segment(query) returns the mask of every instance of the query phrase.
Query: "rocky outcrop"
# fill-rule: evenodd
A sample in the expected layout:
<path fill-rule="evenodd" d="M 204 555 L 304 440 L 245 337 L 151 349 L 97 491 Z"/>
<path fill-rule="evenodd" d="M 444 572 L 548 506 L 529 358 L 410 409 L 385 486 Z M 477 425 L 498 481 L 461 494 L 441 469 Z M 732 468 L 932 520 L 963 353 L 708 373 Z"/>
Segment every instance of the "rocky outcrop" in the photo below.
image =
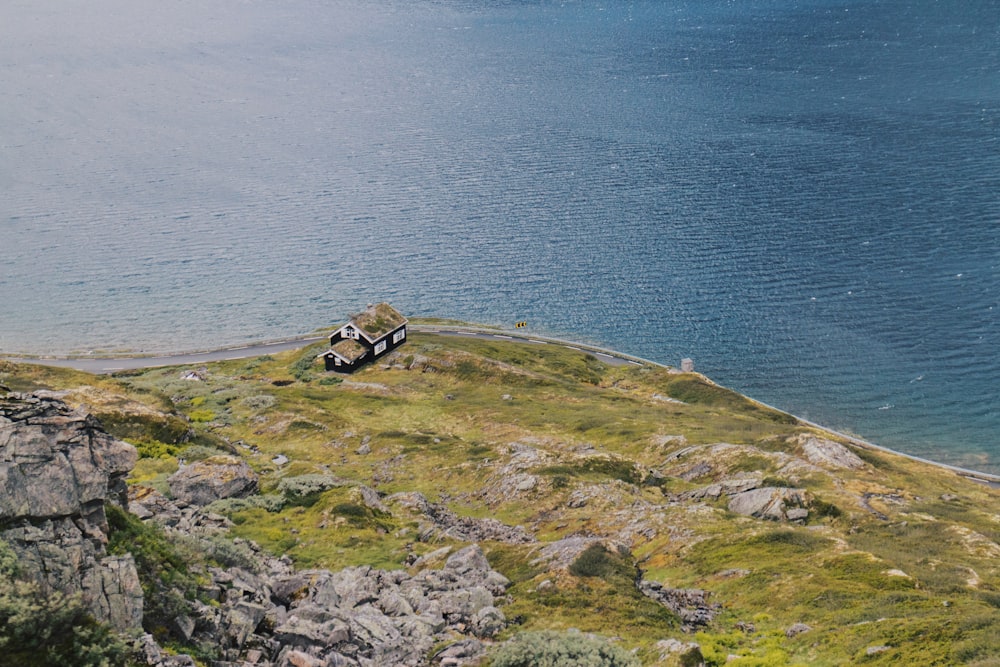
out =
<path fill-rule="evenodd" d="M 797 439 L 803 455 L 811 463 L 829 468 L 838 469 L 856 470 L 861 468 L 865 465 L 863 460 L 843 445 L 827 439 L 818 437 L 808 434 L 801 434 Z"/>
<path fill-rule="evenodd" d="M 494 541 L 516 544 L 532 543 L 536 539 L 521 526 L 511 526 L 491 518 L 480 519 L 471 517 L 463 517 L 453 512 L 444 505 L 430 502 L 420 492 L 405 492 L 392 495 L 386 500 L 425 516 L 431 523 L 421 528 L 421 539 L 448 538 L 471 542 Z"/>
<path fill-rule="evenodd" d="M 188 644 L 216 648 L 215 667 L 254 665 L 258 667 L 424 665 L 433 647 L 447 645 L 434 659 L 437 664 L 461 665 L 479 658 L 485 652 L 483 641 L 496 636 L 508 622 L 498 607 L 510 582 L 492 568 L 476 544 L 452 553 L 441 567 L 410 571 L 354 567 L 335 572 L 324 570 L 294 571 L 290 559 L 270 557 L 252 542 L 233 540 L 242 566 L 207 568 L 199 597 L 170 622 L 174 637 Z M 20 573 L 36 580 L 44 589 L 80 594 L 96 617 L 125 632 L 141 628 L 143 598 L 132 556 L 107 554 L 106 501 L 126 505 L 140 518 L 160 524 L 167 533 L 217 546 L 230 522 L 202 507 L 215 499 L 245 495 L 256 490 L 257 478 L 245 463 L 230 457 L 214 457 L 185 467 L 170 479 L 173 500 L 151 489 L 136 487 L 127 495 L 124 478 L 137 461 L 135 449 L 105 433 L 97 421 L 49 395 L 6 394 L 0 401 L 0 537 L 16 551 Z M 134 645 L 137 657 L 151 667 L 193 666 L 191 658 L 166 654 L 150 635 L 142 635 Z M 456 519 L 456 526 L 492 535 L 501 529 L 492 524 L 468 525 Z M 432 516 L 445 515 L 443 508 L 428 505 Z M 368 501 L 379 501 L 374 491 Z"/>
<path fill-rule="evenodd" d="M 221 499 L 230 498 L 242 498 L 256 493 L 258 486 L 258 477 L 246 462 L 234 457 L 219 455 L 183 466 L 167 480 L 172 497 L 192 505 L 204 506 Z"/>
<path fill-rule="evenodd" d="M 132 556 L 110 556 L 106 553 L 107 527 L 104 502 L 113 502 L 124 506 L 126 499 L 125 477 L 137 459 L 135 448 L 108 435 L 95 419 L 44 393 L 31 394 L 9 393 L 0 398 L 0 539 L 8 543 L 17 555 L 20 574 L 38 582 L 44 592 L 58 591 L 69 594 L 79 594 L 95 616 L 120 630 L 139 628 L 142 616 L 142 593 Z"/>
<path fill-rule="evenodd" d="M 731 496 L 749 491 L 755 489 L 760 486 L 762 479 L 758 476 L 753 477 L 744 477 L 732 479 L 726 479 L 714 484 L 687 492 L 681 495 L 682 499 L 719 499 L 722 495 Z"/>
<path fill-rule="evenodd" d="M 164 528 L 171 528 L 181 534 L 188 535 L 197 534 L 204 537 L 227 532 L 232 524 L 226 517 L 206 511 L 204 508 L 189 505 L 182 501 L 169 499 L 152 488 L 137 485 L 130 487 L 128 495 L 128 510 L 143 520 L 153 519 Z"/>
<path fill-rule="evenodd" d="M 601 544 L 610 551 L 617 551 L 621 545 L 601 538 L 589 536 L 570 536 L 557 541 L 546 544 L 539 549 L 538 556 L 531 561 L 531 565 L 544 565 L 551 569 L 567 569 L 582 553 L 595 544 Z"/>
<path fill-rule="evenodd" d="M 762 487 L 731 495 L 728 507 L 731 512 L 747 516 L 780 521 L 786 520 L 793 521 L 802 521 L 808 516 L 808 511 L 803 507 L 807 502 L 805 491 L 801 489 L 770 487 Z"/>
<path fill-rule="evenodd" d="M 209 581 L 201 590 L 213 603 L 194 602 L 189 613 L 173 619 L 174 634 L 189 644 L 218 647 L 221 658 L 213 663 L 216 667 L 322 665 L 373 667 L 384 665 L 414 666 L 427 664 L 431 648 L 458 639 L 461 646 L 439 652 L 434 663 L 456 665 L 472 661 L 484 652 L 482 640 L 494 637 L 508 622 L 498 607 L 510 582 L 491 568 L 479 546 L 473 545 L 439 558 L 428 558 L 424 563 L 437 562 L 438 568 L 387 571 L 364 566 L 339 570 L 293 570 L 290 559 L 270 557 L 251 541 L 233 541 L 243 552 L 244 567 L 208 568 Z M 227 520 L 206 510 L 141 487 L 134 487 L 129 495 L 131 512 L 187 539 L 216 539 Z M 154 656 L 155 650 L 146 645 L 153 667 L 172 665 Z M 415 493 L 411 500 L 423 507 L 424 498 Z M 368 501 L 375 502 L 377 495 L 373 491 Z"/>
<path fill-rule="evenodd" d="M 665 587 L 658 582 L 646 580 L 640 580 L 637 585 L 640 592 L 677 614 L 682 622 L 682 629 L 686 632 L 692 632 L 710 624 L 721 609 L 721 604 L 708 602 L 709 592 L 699 589 L 677 589 Z"/>
<path fill-rule="evenodd" d="M 294 665 L 336 665 L 346 667 L 415 666 L 428 664 L 427 655 L 434 646 L 460 638 L 462 647 L 440 653 L 437 663 L 457 665 L 484 653 L 481 639 L 494 638 L 507 624 L 505 616 L 496 606 L 510 582 L 490 567 L 477 544 L 454 553 L 440 569 L 430 569 L 412 574 L 404 570 L 389 571 L 363 566 L 336 571 L 320 570 L 293 571 L 287 562 L 265 559 L 268 568 L 259 574 L 239 568 L 210 571 L 216 604 L 195 603 L 193 616 L 176 619 L 188 642 L 219 647 L 222 656 L 212 664 L 222 667 L 250 664 L 262 667 L 284 667 Z"/>

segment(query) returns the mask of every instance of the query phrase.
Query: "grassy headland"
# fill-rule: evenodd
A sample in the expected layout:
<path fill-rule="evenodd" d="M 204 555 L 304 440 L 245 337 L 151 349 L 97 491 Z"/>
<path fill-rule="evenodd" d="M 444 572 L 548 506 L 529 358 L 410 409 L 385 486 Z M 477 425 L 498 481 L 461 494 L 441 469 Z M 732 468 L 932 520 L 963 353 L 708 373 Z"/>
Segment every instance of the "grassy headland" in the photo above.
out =
<path fill-rule="evenodd" d="M 535 541 L 501 540 L 481 542 L 492 564 L 514 582 L 504 612 L 514 623 L 504 633 L 575 628 L 613 638 L 648 664 L 681 664 L 661 640 L 697 641 L 707 664 L 752 665 L 811 664 L 1000 665 L 994 649 L 1000 645 L 1000 492 L 947 470 L 882 451 L 862 449 L 695 376 L 656 367 L 611 367 L 589 354 L 555 345 L 530 345 L 414 332 L 400 350 L 349 377 L 326 374 L 314 360 L 318 346 L 280 355 L 99 377 L 66 370 L 0 362 L 0 382 L 17 391 L 44 388 L 67 391 L 66 400 L 88 406 L 112 432 L 137 445 L 142 456 L 130 481 L 166 492 L 166 479 L 180 464 L 226 451 L 244 458 L 261 476 L 261 496 L 221 502 L 214 509 L 235 521 L 234 532 L 306 567 L 340 568 L 359 564 L 395 569 L 462 540 L 435 522 L 435 513 L 521 526 Z M 638 591 L 638 580 L 707 591 L 718 612 L 711 623 L 686 633 L 677 614 Z M 734 496 L 752 490 L 795 490 L 786 500 L 790 521 L 745 516 L 734 509 Z M 858 458 L 825 458 L 814 450 L 817 441 Z M 381 509 L 363 497 L 370 488 L 386 503 Z M 413 492 L 419 492 L 436 510 L 422 509 Z"/>

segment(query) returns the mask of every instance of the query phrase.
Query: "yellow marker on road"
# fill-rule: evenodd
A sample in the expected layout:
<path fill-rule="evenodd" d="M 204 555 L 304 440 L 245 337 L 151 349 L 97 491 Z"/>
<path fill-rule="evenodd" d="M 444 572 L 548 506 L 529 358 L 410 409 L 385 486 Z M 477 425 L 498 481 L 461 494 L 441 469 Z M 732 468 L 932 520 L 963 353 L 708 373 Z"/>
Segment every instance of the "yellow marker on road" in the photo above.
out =
<path fill-rule="evenodd" d="M 527 326 L 527 321 L 517 321 L 515 325 L 516 328 L 523 328 Z"/>

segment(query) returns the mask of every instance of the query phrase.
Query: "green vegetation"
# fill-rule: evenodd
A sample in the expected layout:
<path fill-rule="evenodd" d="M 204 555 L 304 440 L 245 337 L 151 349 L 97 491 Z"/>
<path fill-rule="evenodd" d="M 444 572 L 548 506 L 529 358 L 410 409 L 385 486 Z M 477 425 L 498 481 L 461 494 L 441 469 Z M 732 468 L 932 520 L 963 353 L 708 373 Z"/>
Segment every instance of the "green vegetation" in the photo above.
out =
<path fill-rule="evenodd" d="M 545 632 L 528 632 L 517 636 L 514 640 L 503 645 L 496 651 L 490 664 L 494 667 L 563 667 L 569 665 L 577 667 L 637 667 L 640 663 L 631 654 L 599 638 L 583 635 L 578 632 L 565 633 Z"/>
<path fill-rule="evenodd" d="M 607 550 L 604 545 L 595 543 L 582 552 L 568 568 L 569 573 L 579 577 L 597 577 L 611 581 L 618 577 L 627 580 L 634 580 L 637 574 L 635 566 L 628 557 L 628 553 L 613 554 Z"/>
<path fill-rule="evenodd" d="M 156 524 L 146 524 L 133 515 L 108 502 L 105 507 L 109 526 L 108 552 L 112 554 L 130 553 L 134 558 L 143 590 L 144 600 L 143 627 L 161 642 L 174 640 L 171 621 L 179 615 L 189 613 L 191 601 L 195 599 L 199 580 L 193 569 L 201 559 L 199 551 L 167 537 Z"/>
<path fill-rule="evenodd" d="M 65 596 L 58 593 L 44 594 L 35 583 L 17 580 L 16 556 L 5 543 L 0 542 L 0 664 L 22 667 L 50 667 L 54 665 L 70 665 L 82 667 L 109 667 L 125 665 L 128 655 L 127 647 L 108 627 L 95 621 L 83 605 L 78 596 Z"/>
<path fill-rule="evenodd" d="M 481 543 L 491 563 L 512 581 L 503 613 L 516 621 L 499 638 L 527 642 L 537 657 L 553 646 L 590 642 L 586 633 L 617 638 L 613 647 L 638 665 L 785 665 L 1000 665 L 995 653 L 1000 633 L 1000 491 L 940 469 L 883 452 L 851 448 L 866 464 L 859 470 L 842 470 L 803 460 L 798 438 L 806 434 L 843 442 L 696 376 L 656 367 L 613 366 L 561 345 L 531 345 L 411 332 L 405 347 L 348 377 L 324 373 L 315 359 L 319 347 L 198 368 L 199 380 L 184 379 L 189 368 L 159 368 L 103 379 L 63 370 L 0 363 L 0 382 L 18 390 L 61 389 L 110 418 L 113 430 L 136 444 L 142 456 L 130 481 L 162 490 L 181 458 L 191 462 L 223 452 L 244 457 L 261 477 L 262 495 L 218 502 L 210 508 L 234 521 L 233 532 L 305 567 L 407 567 L 415 558 L 461 542 L 408 502 L 415 492 L 468 520 L 493 519 L 528 530 L 537 544 Z M 169 639 L 168 614 L 197 593 L 199 559 L 111 510 L 112 550 L 135 552 L 149 600 L 171 580 L 188 596 L 155 601 L 150 629 Z M 698 494 L 731 479 L 759 479 L 761 485 L 806 489 L 808 518 L 799 523 L 777 523 L 734 514 L 725 493 Z M 713 623 L 687 634 L 678 615 L 637 591 L 637 576 L 677 589 L 702 589 L 721 607 Z M 565 538 L 592 538 L 627 549 L 593 545 L 566 562 L 543 558 L 545 547 Z M 207 557 L 226 566 L 240 565 L 249 555 L 220 541 Z M 698 642 L 701 650 L 666 654 L 658 641 Z M 517 664 L 518 655 L 496 653 L 492 664 Z M 809 625 L 807 632 L 785 634 L 796 623 Z"/>

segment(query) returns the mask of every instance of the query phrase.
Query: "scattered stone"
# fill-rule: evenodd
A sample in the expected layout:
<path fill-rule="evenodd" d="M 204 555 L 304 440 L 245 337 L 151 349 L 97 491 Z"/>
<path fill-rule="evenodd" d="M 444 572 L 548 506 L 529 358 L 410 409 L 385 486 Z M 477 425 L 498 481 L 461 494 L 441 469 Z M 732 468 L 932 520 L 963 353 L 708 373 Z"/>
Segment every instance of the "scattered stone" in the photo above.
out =
<path fill-rule="evenodd" d="M 796 623 L 786 629 L 785 633 L 786 637 L 791 638 L 803 633 L 811 631 L 812 627 L 806 624 L 802 623 Z"/>
<path fill-rule="evenodd" d="M 892 649 L 890 646 L 882 645 L 877 646 L 871 646 L 866 649 L 866 656 L 870 657 L 876 655 L 883 653 Z"/>
<path fill-rule="evenodd" d="M 793 508 L 786 510 L 785 514 L 786 518 L 789 522 L 803 522 L 808 518 L 809 512 L 806 508 Z"/>
<path fill-rule="evenodd" d="M 672 611 L 679 616 L 682 622 L 682 630 L 686 632 L 692 632 L 702 627 L 709 625 L 721 609 L 721 604 L 708 602 L 709 592 L 698 589 L 677 589 L 667 588 L 658 582 L 645 580 L 640 580 L 637 584 L 639 591 Z"/>
<path fill-rule="evenodd" d="M 415 492 L 393 494 L 386 498 L 386 502 L 399 504 L 408 509 L 421 513 L 429 519 L 433 525 L 428 526 L 427 535 L 422 535 L 422 540 L 436 537 L 447 537 L 469 542 L 496 541 L 512 544 L 524 544 L 534 542 L 535 538 L 521 526 L 510 526 L 492 518 L 480 519 L 459 516 L 442 504 L 430 503 L 422 494 Z"/>
<path fill-rule="evenodd" d="M 889 516 L 871 506 L 870 502 L 873 498 L 879 500 L 888 505 L 903 505 L 905 502 L 902 496 L 893 493 L 887 494 L 868 492 L 863 494 L 859 500 L 859 505 L 864 509 L 877 518 L 882 521 L 889 521 Z"/>
<path fill-rule="evenodd" d="M 324 667 L 328 664 L 326 660 L 315 657 L 298 650 L 293 650 L 286 653 L 281 667 Z"/>
<path fill-rule="evenodd" d="M 513 400 L 513 396 L 510 394 L 504 394 L 501 396 L 501 400 L 505 401 L 509 401 Z"/>
<path fill-rule="evenodd" d="M 751 574 L 749 569 L 733 568 L 720 571 L 716 575 L 717 577 L 725 579 L 734 578 L 741 578 Z"/>
<path fill-rule="evenodd" d="M 955 501 L 959 499 L 959 496 L 949 493 L 945 493 L 940 496 L 941 501 L 950 502 Z"/>
<path fill-rule="evenodd" d="M 175 526 L 182 520 L 182 513 L 175 503 L 154 489 L 137 485 L 130 488 L 128 497 L 129 503 L 128 507 L 129 511 L 144 520 L 155 518 L 159 524 L 167 526 Z"/>
<path fill-rule="evenodd" d="M 486 646 L 477 639 L 464 639 L 448 646 L 435 654 L 434 661 L 443 667 L 460 667 L 479 663 L 486 653 Z"/>
<path fill-rule="evenodd" d="M 283 466 L 289 462 L 289 458 L 283 454 L 279 454 L 274 457 L 271 460 L 272 463 L 279 466 Z"/>

